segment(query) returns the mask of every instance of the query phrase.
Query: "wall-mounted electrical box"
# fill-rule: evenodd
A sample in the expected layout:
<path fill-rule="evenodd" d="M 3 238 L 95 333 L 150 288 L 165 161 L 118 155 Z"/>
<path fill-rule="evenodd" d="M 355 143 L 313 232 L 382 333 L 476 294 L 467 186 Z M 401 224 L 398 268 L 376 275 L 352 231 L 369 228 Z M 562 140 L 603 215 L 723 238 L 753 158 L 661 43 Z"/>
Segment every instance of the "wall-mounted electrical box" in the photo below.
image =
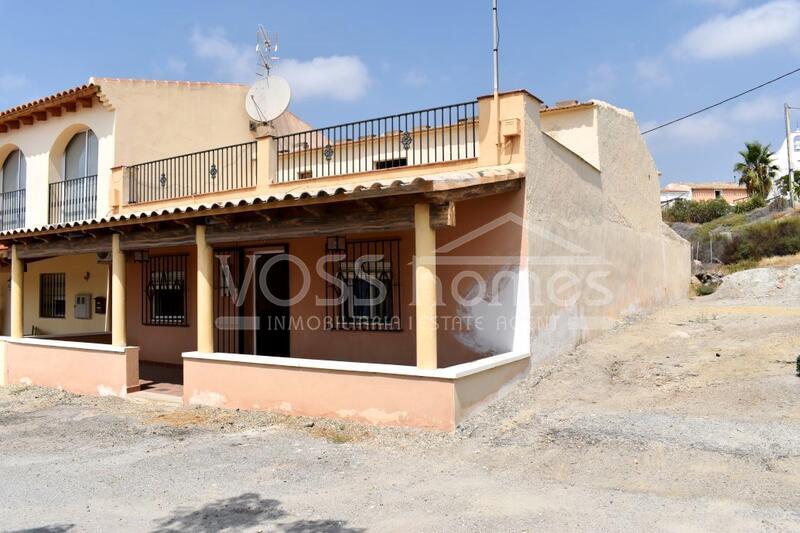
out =
<path fill-rule="evenodd" d="M 511 137 L 516 137 L 521 135 L 521 126 L 519 118 L 512 118 L 510 119 L 506 119 L 501 121 L 501 135 L 506 138 Z"/>
<path fill-rule="evenodd" d="M 90 319 L 92 315 L 91 302 L 92 304 L 92 298 L 91 294 L 85 293 L 75 295 L 74 312 L 75 319 Z"/>
<path fill-rule="evenodd" d="M 94 298 L 94 312 L 97 314 L 106 314 L 106 297 L 99 296 Z"/>

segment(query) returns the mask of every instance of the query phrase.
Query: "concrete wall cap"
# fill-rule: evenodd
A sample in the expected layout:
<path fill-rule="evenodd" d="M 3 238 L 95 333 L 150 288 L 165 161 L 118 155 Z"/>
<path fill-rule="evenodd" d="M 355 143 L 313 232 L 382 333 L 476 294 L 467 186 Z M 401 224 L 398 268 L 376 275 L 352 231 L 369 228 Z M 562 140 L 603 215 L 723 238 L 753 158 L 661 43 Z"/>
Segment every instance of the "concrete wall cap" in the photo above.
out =
<path fill-rule="evenodd" d="M 521 360 L 529 357 L 529 352 L 509 352 L 450 367 L 437 369 L 422 369 L 411 366 L 312 359 L 217 353 L 185 352 L 182 357 L 189 360 L 201 360 L 228 363 L 236 363 L 318 370 L 380 374 L 448 380 L 453 380 L 462 378 Z"/>
<path fill-rule="evenodd" d="M 61 348 L 65 348 L 89 351 L 97 351 L 124 354 L 127 350 L 135 348 L 134 346 L 120 347 L 107 344 L 81 342 L 34 338 L 29 337 L 15 338 L 4 336 L 0 336 L 0 342 L 5 342 L 15 344 Z"/>

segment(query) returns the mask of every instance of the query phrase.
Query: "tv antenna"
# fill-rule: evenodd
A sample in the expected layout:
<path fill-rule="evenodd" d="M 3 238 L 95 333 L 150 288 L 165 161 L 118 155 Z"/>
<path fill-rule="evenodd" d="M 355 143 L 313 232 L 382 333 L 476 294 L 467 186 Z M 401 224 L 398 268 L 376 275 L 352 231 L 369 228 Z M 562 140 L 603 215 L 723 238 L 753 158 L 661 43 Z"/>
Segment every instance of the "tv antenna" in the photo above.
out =
<path fill-rule="evenodd" d="M 263 78 L 254 83 L 249 89 L 246 97 L 245 106 L 246 111 L 252 120 L 260 124 L 268 123 L 277 118 L 285 112 L 290 102 L 291 94 L 290 86 L 284 78 L 271 74 L 273 63 L 279 59 L 277 55 L 278 47 L 278 34 L 270 34 L 259 24 L 257 32 L 256 52 L 257 53 L 260 70 L 257 74 Z"/>
<path fill-rule="evenodd" d="M 280 60 L 277 55 L 278 49 L 278 33 L 271 34 L 265 30 L 263 26 L 259 25 L 257 31 L 257 37 L 256 52 L 260 69 L 258 75 L 264 77 L 269 76 L 274 61 Z"/>

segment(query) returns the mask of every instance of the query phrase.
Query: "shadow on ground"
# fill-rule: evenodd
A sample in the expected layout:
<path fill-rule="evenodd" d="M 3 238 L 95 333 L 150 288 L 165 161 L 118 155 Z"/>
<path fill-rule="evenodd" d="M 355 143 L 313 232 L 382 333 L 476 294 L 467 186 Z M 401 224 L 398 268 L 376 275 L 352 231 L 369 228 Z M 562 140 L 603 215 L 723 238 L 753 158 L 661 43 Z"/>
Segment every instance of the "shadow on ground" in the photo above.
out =
<path fill-rule="evenodd" d="M 257 493 L 246 493 L 239 496 L 214 501 L 197 509 L 182 507 L 176 508 L 171 515 L 159 521 L 154 533 L 193 532 L 216 532 L 222 530 L 241 530 L 246 528 L 267 525 L 287 533 L 359 533 L 365 530 L 346 527 L 347 522 L 340 520 L 302 520 L 283 522 L 288 513 L 282 509 L 279 500 L 261 498 Z"/>
<path fill-rule="evenodd" d="M 65 533 L 73 530 L 76 526 L 73 524 L 55 524 L 51 525 L 19 530 L 4 530 L 8 533 Z"/>

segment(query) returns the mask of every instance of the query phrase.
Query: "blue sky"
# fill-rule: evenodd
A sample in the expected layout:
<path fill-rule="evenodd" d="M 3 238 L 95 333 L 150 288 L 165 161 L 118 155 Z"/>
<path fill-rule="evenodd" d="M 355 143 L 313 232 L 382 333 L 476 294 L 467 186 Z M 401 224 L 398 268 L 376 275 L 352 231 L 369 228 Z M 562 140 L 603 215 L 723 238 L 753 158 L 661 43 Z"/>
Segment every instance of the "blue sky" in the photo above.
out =
<path fill-rule="evenodd" d="M 292 81 L 295 97 L 291 109 L 315 126 L 320 126 L 469 100 L 491 91 L 491 43 L 490 0 L 320 1 L 138 1 L 134 3 L 84 2 L 79 9 L 68 3 L 0 1 L 2 19 L 17 21 L 0 32 L 0 46 L 4 59 L 0 67 L 0 108 L 5 108 L 85 82 L 91 76 L 249 82 L 255 75 L 255 27 L 259 23 L 280 33 L 280 70 Z M 664 0 L 574 1 L 499 0 L 501 21 L 501 88 L 526 88 L 546 101 L 599 98 L 634 111 L 643 129 L 728 96 L 800 66 L 800 0 Z M 800 107 L 800 74 L 715 111 L 647 137 L 665 182 L 730 180 L 741 144 L 754 139 L 779 146 L 783 133 L 782 104 L 787 100 Z"/>

